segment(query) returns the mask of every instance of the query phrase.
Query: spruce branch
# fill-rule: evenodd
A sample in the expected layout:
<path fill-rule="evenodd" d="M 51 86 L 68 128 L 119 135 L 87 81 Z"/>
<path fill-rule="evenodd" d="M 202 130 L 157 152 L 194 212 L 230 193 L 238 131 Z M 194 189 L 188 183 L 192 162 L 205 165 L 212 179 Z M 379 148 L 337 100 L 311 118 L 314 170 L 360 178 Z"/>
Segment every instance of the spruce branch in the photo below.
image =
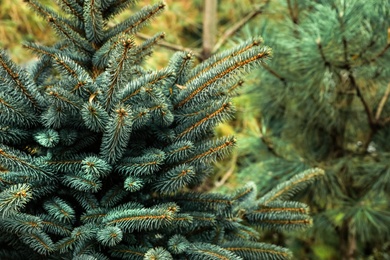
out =
<path fill-rule="evenodd" d="M 83 6 L 76 2 L 78 1 L 68 0 L 60 0 L 61 4 L 60 3 L 60 7 L 66 11 L 69 12 L 80 20 L 83 20 Z"/>
<path fill-rule="evenodd" d="M 189 84 L 198 78 L 205 73 L 211 70 L 221 64 L 222 64 L 233 57 L 235 57 L 259 46 L 263 43 L 263 39 L 259 37 L 256 37 L 251 40 L 245 42 L 235 47 L 231 50 L 225 51 L 221 53 L 212 56 L 205 62 L 201 63 L 194 68 L 189 74 L 190 74 L 185 84 Z"/>
<path fill-rule="evenodd" d="M 152 18 L 159 14 L 165 8 L 165 4 L 161 2 L 152 6 L 147 6 L 145 7 L 138 13 L 136 15 L 129 18 L 123 22 L 109 29 L 105 38 L 104 37 L 104 41 L 106 41 L 113 37 L 114 37 L 119 34 L 134 34 L 139 30 L 140 30 L 145 23 L 149 22 L 151 18 Z"/>
<path fill-rule="evenodd" d="M 240 69 L 243 69 L 248 66 L 256 62 L 260 62 L 264 59 L 267 59 L 271 54 L 270 50 L 266 49 L 255 49 L 242 53 L 242 55 L 235 56 L 228 60 L 223 62 L 220 66 L 209 71 L 212 76 L 205 79 L 199 79 L 199 84 L 194 80 L 189 89 L 190 93 L 187 95 L 175 105 L 175 110 L 182 107 L 201 93 L 208 87 L 215 83 L 219 80 L 222 80 L 225 76 L 233 74 L 238 73 Z"/>
<path fill-rule="evenodd" d="M 278 185 L 273 189 L 259 199 L 259 203 L 266 205 L 271 202 L 276 200 L 280 200 L 287 199 L 293 195 L 294 193 L 308 185 L 308 183 L 313 181 L 317 177 L 324 175 L 324 171 L 319 168 L 314 168 L 305 171 L 295 176 L 289 180 L 285 182 Z"/>
<path fill-rule="evenodd" d="M 33 83 L 29 81 L 29 78 L 24 71 L 20 70 L 17 65 L 12 62 L 3 50 L 0 50 L 0 72 L 1 72 L 0 76 L 3 82 L 10 82 L 13 86 L 17 88 L 18 92 L 21 92 L 22 94 L 34 108 L 38 110 L 39 108 L 37 97 L 34 97 L 33 93 L 29 89 L 33 87 Z"/>

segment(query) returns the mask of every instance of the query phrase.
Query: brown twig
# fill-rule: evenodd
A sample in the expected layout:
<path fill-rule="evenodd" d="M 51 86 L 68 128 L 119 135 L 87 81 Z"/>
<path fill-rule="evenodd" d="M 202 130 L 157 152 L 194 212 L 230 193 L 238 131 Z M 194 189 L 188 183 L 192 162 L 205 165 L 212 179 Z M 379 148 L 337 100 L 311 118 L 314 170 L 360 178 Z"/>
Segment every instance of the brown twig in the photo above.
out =
<path fill-rule="evenodd" d="M 261 63 L 262 67 L 270 73 L 281 81 L 282 81 L 285 86 L 287 84 L 286 79 L 287 78 L 285 78 L 279 74 L 274 70 L 267 65 L 268 64 L 262 63 L 262 65 Z"/>
<path fill-rule="evenodd" d="M 267 0 L 264 5 L 260 7 L 249 13 L 245 16 L 239 21 L 233 25 L 227 30 L 225 32 L 215 45 L 213 49 L 213 53 L 217 52 L 222 45 L 231 37 L 236 33 L 246 24 L 252 19 L 256 17 L 258 15 L 263 13 L 265 8 L 270 2 L 270 0 Z"/>
<path fill-rule="evenodd" d="M 215 188 L 222 187 L 220 186 L 224 185 L 229 178 L 234 172 L 237 162 L 237 153 L 234 153 L 231 160 L 231 166 L 229 168 L 226 172 L 221 179 L 214 184 Z"/>
<path fill-rule="evenodd" d="M 381 52 L 380 52 L 374 57 L 369 61 L 373 62 L 377 60 L 377 59 L 382 57 L 386 52 L 389 48 L 390 50 L 390 43 L 386 43 L 388 44 L 383 48 Z"/>
<path fill-rule="evenodd" d="M 183 51 L 190 52 L 196 57 L 199 59 L 203 58 L 202 57 L 202 56 L 199 52 L 195 51 L 192 49 L 183 47 L 183 46 L 170 43 L 167 42 L 163 40 L 162 40 L 158 42 L 157 41 L 157 45 L 175 51 Z M 146 40 L 153 38 L 145 34 L 141 33 L 137 33 L 136 36 L 137 37 L 141 39 Z"/>
<path fill-rule="evenodd" d="M 384 106 L 386 103 L 389 97 L 390 93 L 390 82 L 387 86 L 386 90 L 384 94 L 379 103 L 377 113 L 376 111 L 375 120 L 378 121 L 379 121 L 381 114 L 383 110 Z"/>
<path fill-rule="evenodd" d="M 292 20 L 294 24 L 298 24 L 298 9 L 297 2 L 294 3 L 294 8 L 292 7 L 291 0 L 287 0 L 288 9 Z"/>

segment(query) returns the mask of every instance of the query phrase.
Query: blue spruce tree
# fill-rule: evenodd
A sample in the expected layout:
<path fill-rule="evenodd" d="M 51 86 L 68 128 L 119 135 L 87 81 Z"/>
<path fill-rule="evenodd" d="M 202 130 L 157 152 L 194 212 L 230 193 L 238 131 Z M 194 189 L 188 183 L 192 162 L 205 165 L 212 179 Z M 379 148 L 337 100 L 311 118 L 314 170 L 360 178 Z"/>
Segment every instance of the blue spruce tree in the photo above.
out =
<path fill-rule="evenodd" d="M 258 196 L 254 184 L 250 183 L 232 194 L 201 193 L 193 191 L 211 171 L 212 162 L 221 158 L 233 148 L 236 142 L 234 137 L 215 138 L 213 134 L 214 126 L 232 116 L 234 109 L 230 100 L 242 74 L 257 66 L 270 56 L 270 49 L 261 45 L 261 39 L 254 39 L 194 66 L 191 53 L 180 52 L 175 54 L 166 68 L 158 71 L 149 71 L 142 67 L 143 60 L 150 55 L 154 44 L 165 35 L 160 33 L 137 46 L 132 36 L 165 8 L 164 2 L 144 7 L 119 24 L 110 27 L 108 20 L 133 5 L 135 1 L 117 0 L 61 0 L 62 16 L 34 0 L 26 0 L 27 4 L 47 21 L 64 40 L 51 47 L 30 43 L 25 46 L 39 55 L 40 59 L 31 67 L 24 69 L 12 62 L 3 50 L 0 54 L 0 259 L 257 259 L 285 259 L 290 257 L 290 252 L 282 247 L 259 242 L 259 227 L 281 230 L 303 228 L 311 223 L 307 205 L 287 200 L 296 190 L 303 187 L 307 180 L 322 173 L 319 169 L 309 170 L 275 187 L 268 193 Z"/>

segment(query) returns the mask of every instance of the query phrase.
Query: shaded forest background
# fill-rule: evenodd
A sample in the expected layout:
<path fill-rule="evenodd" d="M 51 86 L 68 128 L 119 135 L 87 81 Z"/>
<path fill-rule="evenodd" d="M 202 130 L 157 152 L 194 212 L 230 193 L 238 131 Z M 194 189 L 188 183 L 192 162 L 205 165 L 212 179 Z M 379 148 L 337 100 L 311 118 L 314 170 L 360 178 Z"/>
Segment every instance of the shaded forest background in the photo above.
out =
<path fill-rule="evenodd" d="M 165 66 L 173 52 L 179 50 L 192 50 L 199 61 L 254 36 L 260 35 L 265 39 L 265 43 L 274 49 L 274 57 L 267 67 L 243 80 L 243 86 L 235 100 L 236 118 L 218 127 L 216 133 L 222 135 L 236 135 L 239 145 L 229 158 L 215 165 L 215 174 L 202 186 L 204 190 L 216 190 L 228 192 L 247 181 L 255 181 L 259 190 L 268 190 L 280 181 L 287 179 L 306 169 L 317 166 L 326 169 L 326 177 L 298 195 L 297 199 L 309 204 L 314 214 L 313 228 L 305 232 L 263 234 L 271 242 L 289 247 L 298 259 L 390 259 L 390 209 L 389 205 L 390 181 L 389 147 L 388 143 L 390 110 L 388 99 L 390 93 L 389 48 L 390 41 L 389 4 L 387 0 L 366 4 L 362 1 L 332 1 L 334 6 L 317 1 L 282 0 L 278 1 L 231 0 L 219 1 L 211 0 L 207 1 L 166 0 L 168 8 L 153 24 L 137 35 L 138 39 L 145 39 L 160 31 L 168 32 L 148 63 L 148 67 L 159 68 Z M 20 42 L 40 40 L 42 44 L 56 43 L 56 35 L 19 0 L 0 0 L 0 48 L 7 50 L 15 62 L 22 64 L 34 61 L 34 56 L 21 46 Z M 55 7 L 50 0 L 41 0 L 44 5 Z M 346 12 L 344 17 L 335 11 L 342 9 Z M 203 24 L 209 25 L 206 33 Z M 330 21 L 320 23 L 321 19 Z M 147 4 L 155 1 L 143 1 Z"/>

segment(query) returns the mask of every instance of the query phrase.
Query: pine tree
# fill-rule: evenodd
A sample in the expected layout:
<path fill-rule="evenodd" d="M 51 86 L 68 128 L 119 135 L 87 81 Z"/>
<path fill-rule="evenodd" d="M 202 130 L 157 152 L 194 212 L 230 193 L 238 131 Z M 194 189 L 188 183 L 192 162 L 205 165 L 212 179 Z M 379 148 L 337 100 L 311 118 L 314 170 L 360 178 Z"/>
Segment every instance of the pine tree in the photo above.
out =
<path fill-rule="evenodd" d="M 262 28 L 267 44 L 273 45 L 274 59 L 263 67 L 256 76 L 260 79 L 260 83 L 251 94 L 260 113 L 262 139 L 255 136 L 251 139 L 251 148 L 258 148 L 246 158 L 251 164 L 242 173 L 242 177 L 251 172 L 262 172 L 261 177 L 270 176 L 269 181 L 265 183 L 264 178 L 259 178 L 259 189 L 266 189 L 276 181 L 287 179 L 295 173 L 314 166 L 319 166 L 327 172 L 321 182 L 302 194 L 315 213 L 312 241 L 306 240 L 307 250 L 312 253 L 315 245 L 326 246 L 329 258 L 354 259 L 388 251 L 390 230 L 390 204 L 389 137 L 390 107 L 389 103 L 390 83 L 390 1 L 333 0 L 329 1 L 281 1 L 273 1 L 272 10 L 280 16 L 274 20 L 266 19 L 263 25 L 256 24 L 256 28 Z"/>
<path fill-rule="evenodd" d="M 260 242 L 257 227 L 294 230 L 309 226 L 311 221 L 306 205 L 288 200 L 295 191 L 304 187 L 307 179 L 322 174 L 321 169 L 312 169 L 276 186 L 269 192 L 258 197 L 254 183 L 249 183 L 232 194 L 202 193 L 194 191 L 211 171 L 213 162 L 223 157 L 233 148 L 236 142 L 234 137 L 216 138 L 213 133 L 214 126 L 231 117 L 234 111 L 230 99 L 241 75 L 261 64 L 270 56 L 270 49 L 261 45 L 261 39 L 255 38 L 194 66 L 191 53 L 179 52 L 173 55 L 167 67 L 157 71 L 145 69 L 142 61 L 151 54 L 154 44 L 165 35 L 157 34 L 149 40 L 136 44 L 132 36 L 165 8 L 164 2 L 150 5 L 136 11 L 127 19 L 115 25 L 109 24 L 110 18 L 135 5 L 133 0 L 62 0 L 60 6 L 64 13 L 58 13 L 34 0 L 26 0 L 27 4 L 48 22 L 64 40 L 51 47 L 30 43 L 25 46 L 40 56 L 39 61 L 31 67 L 23 68 L 11 61 L 4 50 L 0 52 L 0 141 L 0 259 L 264 259 L 286 259 L 292 255 L 286 248 Z"/>

